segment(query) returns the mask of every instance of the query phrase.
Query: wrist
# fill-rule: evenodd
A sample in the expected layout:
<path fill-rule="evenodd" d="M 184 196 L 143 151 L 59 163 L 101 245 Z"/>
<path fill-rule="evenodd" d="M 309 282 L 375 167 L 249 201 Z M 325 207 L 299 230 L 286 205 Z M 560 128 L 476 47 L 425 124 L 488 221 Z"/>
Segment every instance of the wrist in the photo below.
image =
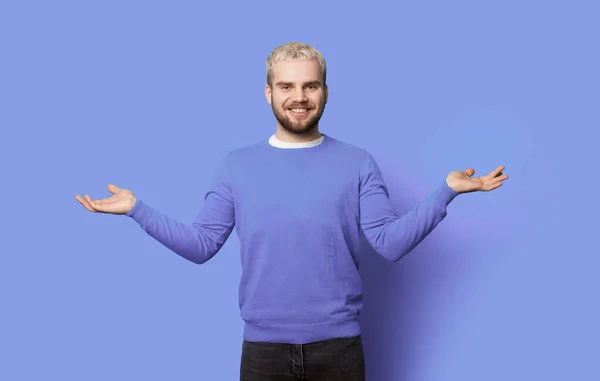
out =
<path fill-rule="evenodd" d="M 130 208 L 129 209 L 127 212 L 127 214 L 128 212 L 129 214 L 134 207 L 136 202 L 136 198 L 135 195 L 132 199 Z"/>
<path fill-rule="evenodd" d="M 448 176 L 445 181 L 447 186 L 457 193 L 461 193 L 456 187 L 450 180 L 450 176 Z"/>

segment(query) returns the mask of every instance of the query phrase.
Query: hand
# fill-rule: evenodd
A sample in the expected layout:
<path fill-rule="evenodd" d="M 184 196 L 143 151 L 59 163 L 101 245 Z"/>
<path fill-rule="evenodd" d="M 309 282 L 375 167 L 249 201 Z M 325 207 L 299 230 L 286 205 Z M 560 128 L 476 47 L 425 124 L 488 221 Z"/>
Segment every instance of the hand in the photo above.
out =
<path fill-rule="evenodd" d="M 125 214 L 129 212 L 135 203 L 136 199 L 133 193 L 129 190 L 119 188 L 112 184 L 108 184 L 108 191 L 114 194 L 114 195 L 108 198 L 97 200 L 92 200 L 89 195 L 86 194 L 84 199 L 78 193 L 75 197 L 86 209 L 92 212 L 108 213 L 113 214 Z"/>
<path fill-rule="evenodd" d="M 477 191 L 485 191 L 485 192 L 493 190 L 501 186 L 503 181 L 507 179 L 508 175 L 502 173 L 504 166 L 499 166 L 486 175 L 476 178 L 472 178 L 475 172 L 474 168 L 470 168 L 464 171 L 454 171 L 449 173 L 446 180 L 447 184 L 458 193 L 465 193 Z"/>

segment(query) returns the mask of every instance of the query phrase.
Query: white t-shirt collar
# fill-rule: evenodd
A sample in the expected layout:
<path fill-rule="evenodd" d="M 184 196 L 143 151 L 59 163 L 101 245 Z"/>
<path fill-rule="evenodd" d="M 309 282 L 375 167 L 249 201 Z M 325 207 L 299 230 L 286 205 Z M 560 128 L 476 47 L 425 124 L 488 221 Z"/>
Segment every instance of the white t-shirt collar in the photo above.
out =
<path fill-rule="evenodd" d="M 324 139 L 323 135 L 316 139 L 308 142 L 284 142 L 280 140 L 273 134 L 269 139 L 269 145 L 279 148 L 293 149 L 296 148 L 309 148 L 314 147 L 322 143 Z"/>

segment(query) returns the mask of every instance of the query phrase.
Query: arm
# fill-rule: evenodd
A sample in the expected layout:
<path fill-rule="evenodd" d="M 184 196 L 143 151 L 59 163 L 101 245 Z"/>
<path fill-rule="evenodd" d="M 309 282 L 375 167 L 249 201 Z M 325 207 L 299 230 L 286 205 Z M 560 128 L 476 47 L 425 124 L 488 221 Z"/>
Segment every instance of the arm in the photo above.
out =
<path fill-rule="evenodd" d="M 154 209 L 142 201 L 138 199 L 126 215 L 136 221 L 143 230 L 173 252 L 195 263 L 200 264 L 204 263 L 216 255 L 230 235 L 235 224 L 235 213 L 231 187 L 228 176 L 226 157 L 220 164 L 214 174 L 208 191 L 205 196 L 203 205 L 192 224 L 187 224 L 177 221 Z"/>
<path fill-rule="evenodd" d="M 421 242 L 446 216 L 449 203 L 459 194 L 444 181 L 431 194 L 416 205 L 412 210 L 401 216 L 396 213 L 389 198 L 388 191 L 378 166 L 370 154 L 365 151 L 365 157 L 360 176 L 360 225 L 368 241 L 377 253 L 388 260 L 394 262 L 402 258 Z"/>

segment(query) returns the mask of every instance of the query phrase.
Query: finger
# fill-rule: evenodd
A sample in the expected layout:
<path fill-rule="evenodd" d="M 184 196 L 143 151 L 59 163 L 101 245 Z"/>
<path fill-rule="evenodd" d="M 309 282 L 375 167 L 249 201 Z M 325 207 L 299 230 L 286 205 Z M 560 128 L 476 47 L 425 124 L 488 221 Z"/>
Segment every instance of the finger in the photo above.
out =
<path fill-rule="evenodd" d="M 113 184 L 108 184 L 108 187 L 107 187 L 109 191 L 110 192 L 114 194 L 115 194 L 121 189 L 119 188 Z"/>
<path fill-rule="evenodd" d="M 87 202 L 82 199 L 80 195 L 77 194 L 75 197 L 76 200 L 84 207 L 90 211 L 94 212 L 94 210 L 93 210 L 87 206 Z"/>
<path fill-rule="evenodd" d="M 488 182 L 486 181 L 490 181 L 497 177 L 497 176 L 502 174 L 502 170 L 504 169 L 504 166 L 499 166 L 497 167 L 486 175 L 481 177 L 482 180 Z"/>
<path fill-rule="evenodd" d="M 90 207 L 95 211 L 97 212 L 101 212 L 102 211 L 102 207 L 96 204 L 94 200 L 92 200 L 90 196 L 86 194 L 85 197 L 85 199 Z"/>
<path fill-rule="evenodd" d="M 488 176 L 492 178 L 494 178 L 501 174 L 505 167 L 502 165 L 501 165 L 497 167 L 492 171 L 490 172 Z"/>
<path fill-rule="evenodd" d="M 99 200 L 94 200 L 95 205 L 98 206 L 104 206 L 112 204 L 116 202 L 116 200 L 114 196 L 112 197 Z"/>
<path fill-rule="evenodd" d="M 488 182 L 485 187 L 487 191 L 490 191 L 502 186 L 503 184 L 503 182 L 501 181 L 494 182 L 496 181 L 492 182 Z"/>
<path fill-rule="evenodd" d="M 502 182 L 498 182 L 488 186 L 488 191 L 491 191 L 498 188 L 499 186 L 500 188 L 503 184 Z"/>
<path fill-rule="evenodd" d="M 496 177 L 488 179 L 487 182 L 487 183 L 491 184 L 495 184 L 495 183 L 504 181 L 509 178 L 509 176 L 505 174 L 504 175 L 500 175 Z"/>
<path fill-rule="evenodd" d="M 80 196 L 78 195 L 75 196 L 76 200 L 82 204 L 85 208 L 91 212 L 96 212 L 96 210 L 89 205 L 88 201 Z"/>
<path fill-rule="evenodd" d="M 469 177 L 473 176 L 475 172 L 474 168 L 469 168 L 462 172 Z"/>

